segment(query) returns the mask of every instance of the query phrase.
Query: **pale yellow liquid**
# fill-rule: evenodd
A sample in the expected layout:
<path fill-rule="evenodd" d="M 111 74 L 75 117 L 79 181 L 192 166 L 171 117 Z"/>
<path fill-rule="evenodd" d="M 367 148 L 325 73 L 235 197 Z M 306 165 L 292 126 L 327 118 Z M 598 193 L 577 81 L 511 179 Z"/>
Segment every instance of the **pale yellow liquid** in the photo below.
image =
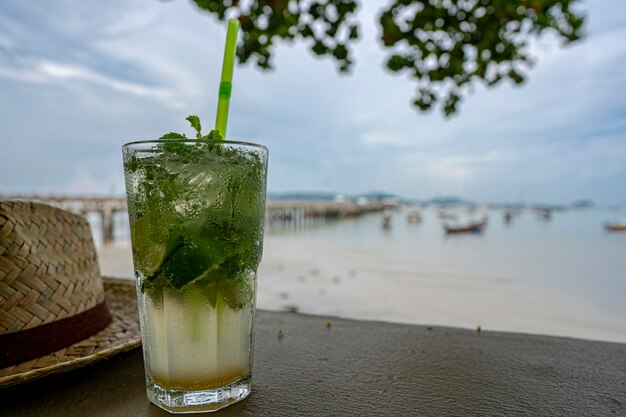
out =
<path fill-rule="evenodd" d="M 142 294 L 143 309 L 144 343 L 148 369 L 154 382 L 165 389 L 196 390 L 219 388 L 250 375 L 251 349 L 252 306 L 236 310 L 219 300 L 214 307 L 206 300 L 198 299 L 172 289 L 164 289 L 162 299 L 153 299 L 149 296 Z"/>

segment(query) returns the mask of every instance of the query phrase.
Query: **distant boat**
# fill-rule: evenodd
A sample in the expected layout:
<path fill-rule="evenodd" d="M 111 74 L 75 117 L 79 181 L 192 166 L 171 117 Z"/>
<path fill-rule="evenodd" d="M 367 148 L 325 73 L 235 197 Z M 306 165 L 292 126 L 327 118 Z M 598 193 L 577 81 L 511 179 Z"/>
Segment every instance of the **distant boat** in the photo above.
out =
<path fill-rule="evenodd" d="M 415 211 L 408 214 L 407 215 L 406 219 L 408 223 L 420 223 L 422 220 L 421 214 L 417 211 Z"/>
<path fill-rule="evenodd" d="M 390 229 L 391 227 L 391 214 L 387 213 L 384 213 L 382 219 L 382 228 L 385 229 Z"/>
<path fill-rule="evenodd" d="M 508 224 L 511 222 L 512 218 L 512 214 L 510 210 L 505 210 L 504 215 L 504 221 L 507 225 Z"/>
<path fill-rule="evenodd" d="M 626 220 L 623 221 L 615 223 L 605 223 L 605 227 L 607 231 L 626 231 Z"/>
<path fill-rule="evenodd" d="M 486 217 L 478 221 L 469 222 L 465 224 L 461 224 L 453 226 L 445 224 L 444 227 L 446 234 L 474 233 L 481 233 L 484 229 L 487 223 L 487 219 Z"/>
<path fill-rule="evenodd" d="M 536 212 L 538 216 L 539 219 L 545 221 L 550 221 L 552 218 L 552 210 L 547 208 L 536 208 Z"/>

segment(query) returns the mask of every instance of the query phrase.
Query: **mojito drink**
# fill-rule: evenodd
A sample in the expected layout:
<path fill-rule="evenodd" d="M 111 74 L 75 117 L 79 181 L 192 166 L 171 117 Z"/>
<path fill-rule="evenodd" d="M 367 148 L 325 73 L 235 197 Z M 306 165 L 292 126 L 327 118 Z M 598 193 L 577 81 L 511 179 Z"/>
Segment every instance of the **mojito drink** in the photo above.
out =
<path fill-rule="evenodd" d="M 237 142 L 202 140 L 164 140 L 131 143 L 124 146 L 124 164 L 132 245 L 143 339 L 144 357 L 149 398 L 156 404 L 170 411 L 210 411 L 246 397 L 249 393 L 252 362 L 252 331 L 255 301 L 256 273 L 262 252 L 267 160 L 267 150 L 262 146 Z"/>

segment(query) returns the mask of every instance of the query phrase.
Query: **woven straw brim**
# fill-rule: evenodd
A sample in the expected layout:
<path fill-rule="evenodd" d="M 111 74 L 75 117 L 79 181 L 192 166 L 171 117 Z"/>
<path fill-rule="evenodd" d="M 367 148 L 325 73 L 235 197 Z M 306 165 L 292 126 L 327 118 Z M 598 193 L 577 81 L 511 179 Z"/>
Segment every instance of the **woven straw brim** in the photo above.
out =
<path fill-rule="evenodd" d="M 0 388 L 23 383 L 52 374 L 69 371 L 135 348 L 141 345 L 141 337 L 134 281 L 121 279 L 103 278 L 105 298 L 113 320 L 106 328 L 89 338 L 46 356 L 14 366 L 0 369 Z"/>

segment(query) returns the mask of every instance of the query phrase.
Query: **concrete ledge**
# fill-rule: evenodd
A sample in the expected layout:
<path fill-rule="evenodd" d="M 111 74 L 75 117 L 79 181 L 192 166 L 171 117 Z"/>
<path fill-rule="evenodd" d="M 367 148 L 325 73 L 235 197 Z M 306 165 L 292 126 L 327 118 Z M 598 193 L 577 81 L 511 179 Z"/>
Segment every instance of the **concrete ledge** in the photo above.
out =
<path fill-rule="evenodd" d="M 369 322 L 260 311 L 257 316 L 254 385 L 251 397 L 218 413 L 219 416 L 483 416 L 599 416 L 626 415 L 626 344 L 621 344 L 496 332 L 478 332 L 458 329 Z M 146 400 L 141 353 L 139 349 L 83 369 L 0 391 L 0 416 L 156 416 L 169 415 Z M 279 328 L 284 335 L 278 338 Z"/>

